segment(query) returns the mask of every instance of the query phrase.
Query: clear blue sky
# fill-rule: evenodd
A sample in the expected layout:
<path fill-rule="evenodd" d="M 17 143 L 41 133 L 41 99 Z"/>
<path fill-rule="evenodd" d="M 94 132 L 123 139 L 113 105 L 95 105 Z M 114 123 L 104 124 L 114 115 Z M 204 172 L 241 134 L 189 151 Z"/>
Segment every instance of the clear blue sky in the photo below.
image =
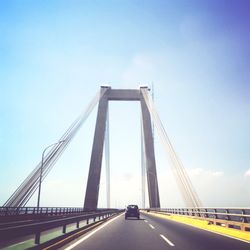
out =
<path fill-rule="evenodd" d="M 1 115 L 0 138 L 0 204 L 3 204 L 21 182 L 30 172 L 40 160 L 42 151 L 47 145 L 57 140 L 93 97 L 101 85 L 108 84 L 115 88 L 136 88 L 140 85 L 154 85 L 155 104 L 166 130 L 178 154 L 187 170 L 202 201 L 205 206 L 250 206 L 250 132 L 250 0 L 217 0 L 137 1 L 127 0 L 101 1 L 25 0 L 7 1 L 1 0 L 0 5 L 0 111 Z M 123 103 L 117 102 L 110 105 L 111 174 L 112 206 L 123 206 L 127 203 L 134 202 L 140 204 L 140 116 L 138 103 Z M 62 158 L 58 162 L 43 185 L 41 206 L 82 206 L 83 202 L 96 114 L 94 111 Z M 157 165 L 162 206 L 182 206 L 183 204 L 172 177 L 168 160 L 156 136 Z M 102 176 L 99 206 L 105 206 L 105 176 Z M 35 196 L 29 205 L 35 205 Z"/>

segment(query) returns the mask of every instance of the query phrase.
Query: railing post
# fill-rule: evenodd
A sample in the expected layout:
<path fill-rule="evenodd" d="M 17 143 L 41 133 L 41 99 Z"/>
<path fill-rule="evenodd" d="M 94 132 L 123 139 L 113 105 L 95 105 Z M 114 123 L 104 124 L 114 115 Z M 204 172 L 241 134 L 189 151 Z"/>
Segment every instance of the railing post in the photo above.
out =
<path fill-rule="evenodd" d="M 226 220 L 230 220 L 229 211 L 227 208 L 226 210 L 225 210 L 227 215 L 226 216 Z"/>
<path fill-rule="evenodd" d="M 203 210 L 205 211 L 204 216 L 205 218 L 209 218 L 208 217 L 207 211 L 208 212 L 206 208 Z"/>
<path fill-rule="evenodd" d="M 243 223 L 247 223 L 247 221 L 246 217 L 242 216 L 241 220 Z M 243 208 L 241 214 L 244 215 L 245 215 L 245 210 Z"/>
<path fill-rule="evenodd" d="M 214 209 L 214 219 L 218 219 L 217 213 L 217 209 Z"/>
<path fill-rule="evenodd" d="M 40 232 L 36 232 L 35 237 L 35 244 L 40 244 L 40 235 L 41 233 Z"/>
<path fill-rule="evenodd" d="M 197 208 L 198 213 L 198 217 L 201 217 L 200 210 L 201 209 Z"/>
<path fill-rule="evenodd" d="M 66 232 L 66 225 L 63 225 L 63 228 L 62 233 L 65 234 Z"/>

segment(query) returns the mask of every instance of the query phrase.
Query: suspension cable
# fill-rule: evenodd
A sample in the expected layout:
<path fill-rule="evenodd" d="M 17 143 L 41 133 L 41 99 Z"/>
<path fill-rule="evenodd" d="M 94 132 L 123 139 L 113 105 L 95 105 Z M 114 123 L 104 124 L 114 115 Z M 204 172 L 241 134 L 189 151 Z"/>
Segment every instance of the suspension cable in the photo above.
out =
<path fill-rule="evenodd" d="M 172 164 L 172 170 L 174 174 L 176 181 L 182 195 L 184 201 L 187 207 L 202 207 L 201 202 L 196 192 L 182 163 L 178 157 L 170 140 L 165 130 L 157 112 L 153 102 L 151 98 L 149 97 L 147 89 L 142 88 L 141 91 L 154 123 L 157 129 L 157 131 L 167 153 L 170 157 Z"/>
<path fill-rule="evenodd" d="M 61 155 L 67 147 L 81 127 L 90 114 L 94 108 L 106 91 L 108 89 L 101 89 L 94 97 L 89 104 L 85 110 L 80 115 L 70 126 L 57 142 L 63 142 L 61 143 L 55 144 L 48 152 L 44 157 L 43 166 L 42 173 L 43 171 L 42 182 L 46 177 Z M 24 206 L 30 199 L 37 189 L 39 185 L 40 172 L 42 165 L 42 160 L 29 175 L 14 192 L 6 202 L 3 206 L 10 207 L 17 207 Z"/>

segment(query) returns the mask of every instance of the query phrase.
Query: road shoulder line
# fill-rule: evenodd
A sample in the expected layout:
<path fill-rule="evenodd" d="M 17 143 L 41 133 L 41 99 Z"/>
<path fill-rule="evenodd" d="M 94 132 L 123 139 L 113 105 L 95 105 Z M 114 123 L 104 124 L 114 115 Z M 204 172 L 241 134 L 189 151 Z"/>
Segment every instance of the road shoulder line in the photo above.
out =
<path fill-rule="evenodd" d="M 90 232 L 91 233 L 88 233 L 80 239 L 77 241 L 73 243 L 69 246 L 63 249 L 66 250 L 70 250 L 72 249 L 81 243 L 86 240 L 100 230 L 105 227 L 112 222 L 124 214 L 125 213 L 123 213 L 119 215 L 114 218 L 111 219 L 106 222 Z"/>
<path fill-rule="evenodd" d="M 141 212 L 143 213 L 152 215 L 158 217 L 173 221 L 191 226 L 197 228 L 210 232 L 218 234 L 227 237 L 241 241 L 248 243 L 250 243 L 250 232 L 242 232 L 236 229 L 221 228 L 221 227 L 213 225 L 208 225 L 208 222 L 203 220 L 199 220 L 191 218 L 183 218 L 179 216 L 166 215 L 153 212 Z"/>

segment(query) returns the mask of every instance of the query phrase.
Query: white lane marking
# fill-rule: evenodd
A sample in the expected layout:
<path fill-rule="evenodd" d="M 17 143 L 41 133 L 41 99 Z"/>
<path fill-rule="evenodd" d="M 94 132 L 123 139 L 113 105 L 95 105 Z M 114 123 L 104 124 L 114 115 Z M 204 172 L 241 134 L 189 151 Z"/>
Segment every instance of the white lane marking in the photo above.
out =
<path fill-rule="evenodd" d="M 156 229 L 155 228 L 153 225 L 149 224 L 149 225 L 152 229 Z"/>
<path fill-rule="evenodd" d="M 124 214 L 123 212 L 122 214 L 108 221 L 96 229 L 92 231 L 88 234 L 79 240 L 75 242 L 75 243 L 64 249 L 65 250 L 69 250 L 73 249 L 73 248 L 81 243 L 90 237 L 98 231 L 105 227 L 112 222 Z"/>
<path fill-rule="evenodd" d="M 149 222 L 147 220 L 143 220 L 147 223 Z"/>
<path fill-rule="evenodd" d="M 176 246 L 168 239 L 163 235 L 161 233 L 160 235 L 163 239 L 164 240 L 171 246 Z"/>

